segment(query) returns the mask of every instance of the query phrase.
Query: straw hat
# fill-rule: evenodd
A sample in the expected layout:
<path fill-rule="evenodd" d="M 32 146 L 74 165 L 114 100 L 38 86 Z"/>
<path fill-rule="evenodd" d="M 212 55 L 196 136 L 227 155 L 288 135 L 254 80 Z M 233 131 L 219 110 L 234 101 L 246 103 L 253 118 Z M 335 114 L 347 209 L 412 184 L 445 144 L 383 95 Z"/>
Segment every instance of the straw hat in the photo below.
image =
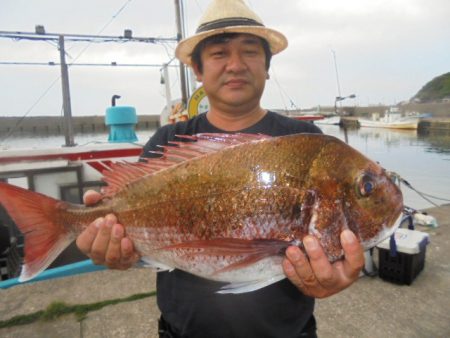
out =
<path fill-rule="evenodd" d="M 288 43 L 286 38 L 282 33 L 264 26 L 261 19 L 245 4 L 244 0 L 213 0 L 201 18 L 195 35 L 180 41 L 175 51 L 176 57 L 182 62 L 191 66 L 191 55 L 196 45 L 207 37 L 224 33 L 245 33 L 258 36 L 268 41 L 272 54 L 277 54 L 286 48 Z"/>

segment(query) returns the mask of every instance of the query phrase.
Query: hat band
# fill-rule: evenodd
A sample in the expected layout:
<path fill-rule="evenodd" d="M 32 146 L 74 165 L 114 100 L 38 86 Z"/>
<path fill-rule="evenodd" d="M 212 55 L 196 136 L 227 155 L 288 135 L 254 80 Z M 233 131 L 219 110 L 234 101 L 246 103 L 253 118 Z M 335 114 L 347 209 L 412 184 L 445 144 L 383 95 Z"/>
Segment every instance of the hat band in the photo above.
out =
<path fill-rule="evenodd" d="M 212 21 L 213 22 L 208 22 L 199 26 L 196 31 L 196 33 L 199 33 L 215 29 L 219 29 L 228 27 L 239 26 L 264 26 L 264 25 L 252 19 L 244 18 L 225 18 L 227 19 L 223 19 Z"/>

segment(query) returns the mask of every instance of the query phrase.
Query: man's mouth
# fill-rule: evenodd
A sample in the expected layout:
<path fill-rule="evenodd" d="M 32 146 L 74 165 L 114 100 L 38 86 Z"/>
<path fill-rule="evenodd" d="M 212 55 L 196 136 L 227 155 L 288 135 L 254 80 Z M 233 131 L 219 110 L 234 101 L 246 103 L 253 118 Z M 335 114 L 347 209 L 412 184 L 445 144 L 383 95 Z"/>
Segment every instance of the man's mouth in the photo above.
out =
<path fill-rule="evenodd" d="M 239 87 L 244 85 L 247 84 L 247 80 L 243 79 L 231 79 L 226 81 L 225 80 L 225 85 L 229 87 Z"/>

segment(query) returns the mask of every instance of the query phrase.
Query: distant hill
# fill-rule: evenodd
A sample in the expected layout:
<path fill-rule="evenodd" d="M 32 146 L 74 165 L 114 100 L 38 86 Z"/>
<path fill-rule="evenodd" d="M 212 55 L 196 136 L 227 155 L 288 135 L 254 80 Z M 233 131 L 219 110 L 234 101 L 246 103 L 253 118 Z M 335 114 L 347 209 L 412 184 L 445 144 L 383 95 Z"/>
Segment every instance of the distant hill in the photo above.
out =
<path fill-rule="evenodd" d="M 412 101 L 424 103 L 433 102 L 440 102 L 444 99 L 450 99 L 450 72 L 439 76 L 435 78 L 429 82 L 424 86 L 419 91 L 411 100 Z"/>

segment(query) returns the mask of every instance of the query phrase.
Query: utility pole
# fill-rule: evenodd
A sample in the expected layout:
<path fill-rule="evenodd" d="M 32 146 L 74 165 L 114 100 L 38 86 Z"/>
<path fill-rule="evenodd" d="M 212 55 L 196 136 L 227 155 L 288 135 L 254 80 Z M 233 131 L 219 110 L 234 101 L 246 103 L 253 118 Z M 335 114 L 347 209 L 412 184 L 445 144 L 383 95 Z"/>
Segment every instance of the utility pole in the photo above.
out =
<path fill-rule="evenodd" d="M 183 107 L 187 107 L 187 89 L 186 72 L 184 64 L 180 61 L 180 72 L 181 92 L 181 96 Z M 182 21 L 181 14 L 181 1 L 183 0 L 175 0 L 176 17 L 177 31 L 177 40 L 178 42 L 182 40 L 184 38 Z"/>
<path fill-rule="evenodd" d="M 68 68 L 65 57 L 64 36 L 60 34 L 59 39 L 59 48 L 60 54 L 61 74 L 62 88 L 63 102 L 64 122 L 65 136 L 65 146 L 70 147 L 75 146 L 74 140 L 73 125 L 71 107 L 70 92 L 69 85 Z"/>

